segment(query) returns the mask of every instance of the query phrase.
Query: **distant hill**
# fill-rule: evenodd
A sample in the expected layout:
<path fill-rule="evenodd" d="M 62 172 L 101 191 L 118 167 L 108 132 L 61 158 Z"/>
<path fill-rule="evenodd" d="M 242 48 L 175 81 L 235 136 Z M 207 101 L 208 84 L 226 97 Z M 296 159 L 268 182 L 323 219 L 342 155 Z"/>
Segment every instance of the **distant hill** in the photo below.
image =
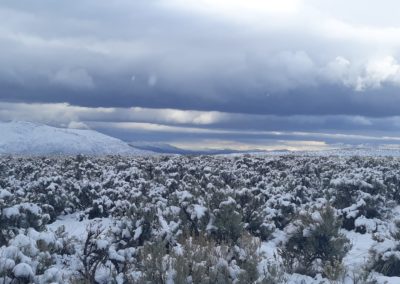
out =
<path fill-rule="evenodd" d="M 200 150 L 184 149 L 165 143 L 143 142 L 131 142 L 129 144 L 138 149 L 150 151 L 157 153 L 166 154 L 191 155 L 235 155 L 246 154 L 276 156 L 288 155 L 305 156 L 340 156 L 344 157 L 351 156 L 385 156 L 400 157 L 400 146 L 392 145 L 334 145 L 331 149 L 311 150 L 305 150 L 293 151 L 285 149 L 283 144 L 282 149 L 278 150 L 262 151 L 264 150 L 255 149 L 247 151 L 243 151 L 231 149 L 224 149 L 218 150 L 210 149 Z"/>
<path fill-rule="evenodd" d="M 0 122 L 0 154 L 25 154 L 30 155 L 63 154 L 80 154 L 97 155 L 120 154 L 138 155 L 150 153 L 147 151 L 140 150 L 132 147 L 126 143 L 120 140 L 100 133 L 96 131 L 89 130 L 58 128 L 42 124 L 29 122 L 15 121 L 10 122 Z"/>
<path fill-rule="evenodd" d="M 132 142 L 128 143 L 135 148 L 143 150 L 151 151 L 156 153 L 167 154 L 193 155 L 214 155 L 229 154 L 252 153 L 259 153 L 265 152 L 257 149 L 249 151 L 244 151 L 229 149 L 219 149 L 221 150 L 214 149 L 198 150 L 184 149 L 165 143 L 138 142 Z"/>

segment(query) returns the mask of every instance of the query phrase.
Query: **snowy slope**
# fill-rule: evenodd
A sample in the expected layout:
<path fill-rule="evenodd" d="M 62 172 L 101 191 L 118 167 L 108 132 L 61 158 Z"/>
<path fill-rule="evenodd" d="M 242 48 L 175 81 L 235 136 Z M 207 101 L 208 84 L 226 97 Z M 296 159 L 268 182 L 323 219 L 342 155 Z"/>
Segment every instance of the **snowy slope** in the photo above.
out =
<path fill-rule="evenodd" d="M 130 146 L 126 143 L 120 140 L 100 133 L 92 130 L 68 129 L 52 127 L 47 125 L 28 122 L 13 121 L 11 122 L 0 122 L 0 154 L 30 154 L 34 155 L 43 154 L 83 154 L 96 155 L 119 154 L 145 154 L 149 152 L 136 149 Z"/>

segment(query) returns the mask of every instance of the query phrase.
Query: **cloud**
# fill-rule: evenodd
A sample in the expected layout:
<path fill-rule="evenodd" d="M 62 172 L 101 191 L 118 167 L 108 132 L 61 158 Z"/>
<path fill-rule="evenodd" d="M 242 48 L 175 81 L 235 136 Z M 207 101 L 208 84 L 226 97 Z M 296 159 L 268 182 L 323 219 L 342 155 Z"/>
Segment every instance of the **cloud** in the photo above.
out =
<path fill-rule="evenodd" d="M 82 122 L 90 126 L 92 122 L 98 122 L 149 123 L 174 126 L 185 126 L 201 128 L 207 127 L 215 129 L 242 131 L 246 130 L 289 131 L 294 131 L 298 130 L 307 131 L 317 130 L 321 131 L 349 131 L 356 132 L 400 130 L 400 116 L 376 117 L 369 117 L 357 115 L 288 115 L 284 116 L 208 111 L 196 111 L 172 109 L 157 109 L 136 107 L 132 108 L 120 108 L 88 107 L 76 106 L 65 103 L 28 104 L 24 103 L 0 103 L 0 120 L 26 120 L 53 124 L 51 125 L 65 126 L 71 123 Z"/>
<path fill-rule="evenodd" d="M 291 149 L 299 146 L 281 141 L 317 141 L 327 144 L 343 142 L 348 143 L 400 143 L 400 138 L 391 132 L 400 132 L 400 116 L 377 118 L 360 116 L 330 115 L 300 115 L 290 116 L 259 115 L 240 113 L 205 112 L 197 111 L 187 111 L 172 109 L 126 108 L 94 108 L 69 105 L 65 103 L 58 104 L 0 103 L 0 120 L 25 120 L 39 122 L 61 127 L 97 130 L 130 141 L 177 141 L 181 140 L 190 143 L 207 139 L 226 141 L 234 141 L 253 146 L 258 140 L 260 148 L 271 145 L 265 141 L 272 141 Z M 321 146 L 310 143 L 310 147 Z"/>
<path fill-rule="evenodd" d="M 322 76 L 326 78 L 327 80 L 332 82 L 335 83 L 342 83 L 347 86 L 348 86 L 352 85 L 351 70 L 351 62 L 347 59 L 341 56 L 337 56 L 334 60 L 330 61 L 322 70 Z"/>
<path fill-rule="evenodd" d="M 292 151 L 302 151 L 325 150 L 330 148 L 330 146 L 324 142 L 320 141 L 304 140 L 305 141 L 275 140 L 265 140 L 241 142 L 229 140 L 205 139 L 200 140 L 202 141 L 191 141 L 175 142 L 171 143 L 172 145 L 182 149 L 199 150 L 216 150 L 233 149 L 241 151 L 251 151 L 258 150 L 267 151 L 282 150 L 284 149 Z"/>
<path fill-rule="evenodd" d="M 74 129 L 90 129 L 89 126 L 82 122 L 74 121 L 70 121 L 67 127 L 67 128 Z"/>
<path fill-rule="evenodd" d="M 154 87 L 157 83 L 158 79 L 156 75 L 150 75 L 148 79 L 148 84 L 150 87 Z"/>
<path fill-rule="evenodd" d="M 190 134 L 194 140 L 190 140 L 192 145 L 202 145 L 202 142 L 194 142 L 200 138 L 204 139 L 207 137 L 233 137 L 238 141 L 245 140 L 247 145 L 249 141 L 261 141 L 260 145 L 261 149 L 265 146 L 261 143 L 266 143 L 266 139 L 282 145 L 280 149 L 284 148 L 288 150 L 287 146 L 298 146 L 307 141 L 309 142 L 309 147 L 320 147 L 327 144 L 346 143 L 350 144 L 371 143 L 400 143 L 400 136 L 385 136 L 361 134 L 334 133 L 320 132 L 288 131 L 236 130 L 190 127 L 184 126 L 175 126 L 151 123 L 125 122 L 95 122 L 91 124 L 94 128 L 103 129 L 112 129 L 122 131 L 133 134 L 140 134 L 142 138 L 142 133 L 156 133 L 166 135 L 170 138 L 174 137 L 176 142 L 177 136 L 183 134 L 185 135 Z M 281 141 L 291 141 L 291 143 L 284 143 Z M 156 136 L 158 141 L 160 136 Z M 308 138 L 310 140 L 304 140 Z"/>
<path fill-rule="evenodd" d="M 72 88 L 94 89 L 95 85 L 93 79 L 90 75 L 85 69 L 81 68 L 74 68 L 72 69 L 66 69 L 58 70 L 50 79 L 52 83 L 58 84 Z"/>
<path fill-rule="evenodd" d="M 152 110 L 146 109 L 145 112 L 149 112 L 151 116 L 159 117 L 163 120 L 170 123 L 190 124 L 201 125 L 207 125 L 216 123 L 226 119 L 228 115 L 218 112 L 211 112 L 189 111 L 176 110 L 170 109 Z M 136 110 L 138 109 L 133 109 Z"/>
<path fill-rule="evenodd" d="M 212 111 L 211 112 L 193 111 L 188 111 L 172 109 L 152 109 L 136 107 L 132 108 L 95 108 L 75 106 L 64 103 L 40 104 L 14 103 L 0 103 L 0 120 L 24 120 L 55 124 L 61 126 L 67 125 L 77 127 L 79 122 L 83 126 L 83 121 L 124 121 L 151 122 L 173 124 L 208 125 L 222 122 L 229 119 L 229 114 Z"/>
<path fill-rule="evenodd" d="M 120 0 L 104 2 L 85 0 L 77 4 L 4 0 L 0 5 L 0 16 L 3 20 L 0 34 L 0 118 L 35 120 L 66 127 L 71 123 L 84 123 L 91 127 L 93 122 L 134 123 L 217 130 L 240 131 L 292 131 L 376 134 L 381 130 L 385 135 L 399 131 L 399 97 L 400 19 L 394 12 L 400 8 L 398 1 L 388 0 L 387 5 L 370 3 L 363 9 L 358 8 L 365 2 L 358 0 L 350 1 L 285 0 L 281 1 L 263 0 L 238 1 L 216 0 L 168 0 L 138 1 Z"/>
<path fill-rule="evenodd" d="M 390 55 L 368 60 L 365 64 L 358 64 L 347 59 L 341 56 L 336 57 L 333 61 L 329 62 L 322 70 L 322 76 L 332 83 L 340 83 L 345 86 L 353 88 L 356 92 L 363 92 L 369 89 L 378 89 L 384 87 L 385 84 L 392 84 L 396 86 L 400 86 L 400 66 L 396 58 Z"/>
<path fill-rule="evenodd" d="M 380 88 L 383 84 L 388 83 L 392 83 L 396 85 L 400 85 L 400 66 L 397 60 L 391 56 L 387 56 L 381 59 L 371 60 L 367 65 L 365 71 L 365 75 L 358 76 L 357 83 L 355 89 L 358 91 L 363 91 L 368 88 Z"/>
<path fill-rule="evenodd" d="M 245 2 L 238 0 L 220 0 L 216 1 L 210 0 L 174 0 L 170 1 L 161 1 L 166 6 L 181 10 L 185 12 L 195 12 L 214 17 L 216 17 L 230 21 L 251 24 L 260 24 L 260 20 L 263 20 L 267 15 L 271 18 L 276 18 L 280 16 L 290 16 L 299 12 L 303 1 L 297 0 L 283 0 L 279 1 L 269 0 L 250 0 Z"/>

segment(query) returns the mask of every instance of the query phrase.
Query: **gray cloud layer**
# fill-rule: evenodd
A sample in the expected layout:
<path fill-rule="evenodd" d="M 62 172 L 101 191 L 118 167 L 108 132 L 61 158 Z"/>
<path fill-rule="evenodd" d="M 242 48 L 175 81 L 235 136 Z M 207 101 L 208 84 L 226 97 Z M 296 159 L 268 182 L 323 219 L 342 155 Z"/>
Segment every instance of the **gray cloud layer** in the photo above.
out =
<path fill-rule="evenodd" d="M 397 134 L 400 99 L 400 20 L 395 13 L 400 7 L 398 1 L 391 0 L 369 3 L 359 0 L 352 1 L 258 0 L 241 1 L 237 0 L 192 0 L 108 1 L 100 0 L 64 1 L 20 1 L 4 0 L 0 5 L 0 16 L 3 20 L 0 29 L 0 95 L 2 119 L 21 117 L 21 110 L 27 107 L 26 103 L 40 103 L 47 107 L 42 112 L 65 118 L 58 124 L 81 126 L 89 121 L 158 123 L 172 125 L 182 123 L 191 126 L 218 129 L 247 129 L 264 130 L 350 132 Z M 57 120 L 46 115 L 40 120 L 35 113 L 26 112 L 23 118 L 51 122 Z M 120 110 L 99 115 L 99 108 Z M 140 115 L 132 107 L 146 108 Z"/>

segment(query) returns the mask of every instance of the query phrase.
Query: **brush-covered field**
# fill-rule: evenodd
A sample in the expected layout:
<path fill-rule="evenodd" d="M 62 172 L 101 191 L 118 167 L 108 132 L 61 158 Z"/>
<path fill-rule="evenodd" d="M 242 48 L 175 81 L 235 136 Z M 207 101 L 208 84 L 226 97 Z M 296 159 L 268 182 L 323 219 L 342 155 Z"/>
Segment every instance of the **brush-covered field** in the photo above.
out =
<path fill-rule="evenodd" d="M 238 155 L 234 156 L 212 156 L 88 157 L 84 156 L 64 157 L 20 157 L 4 156 L 0 158 L 0 283 L 386 283 L 400 283 L 400 159 L 387 157 L 271 156 Z"/>

